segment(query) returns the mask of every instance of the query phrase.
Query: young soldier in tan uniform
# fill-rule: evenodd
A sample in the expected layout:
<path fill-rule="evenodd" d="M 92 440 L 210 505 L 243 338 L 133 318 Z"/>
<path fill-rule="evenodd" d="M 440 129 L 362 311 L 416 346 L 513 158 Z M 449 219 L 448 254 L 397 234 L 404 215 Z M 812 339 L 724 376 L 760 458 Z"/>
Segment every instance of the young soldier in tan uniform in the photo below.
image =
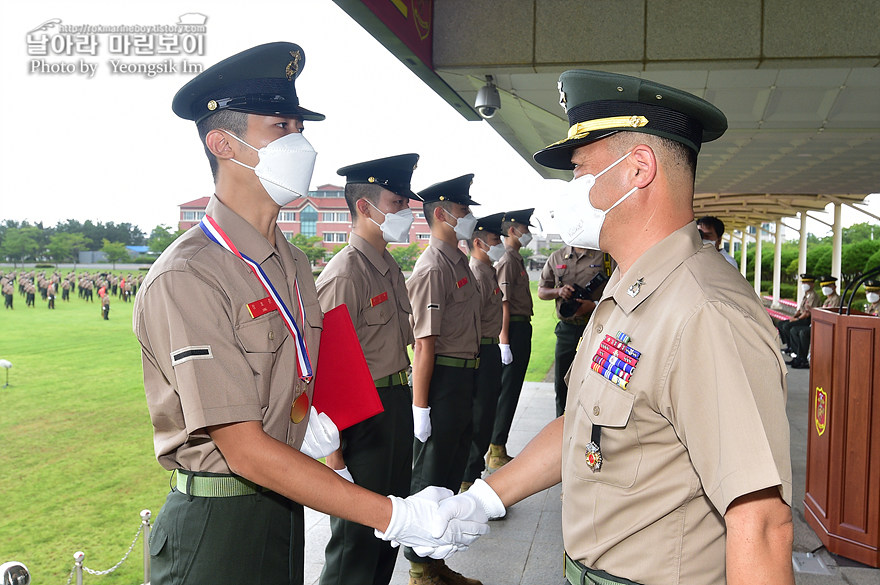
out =
<path fill-rule="evenodd" d="M 562 480 L 563 498 L 562 524 L 569 583 L 638 583 L 656 585 L 792 585 L 791 476 L 784 365 L 770 318 L 747 282 L 711 247 L 703 246 L 692 215 L 696 154 L 702 142 L 718 138 L 727 127 L 724 115 L 707 102 L 685 92 L 642 79 L 605 72 L 571 71 L 562 74 L 559 87 L 571 127 L 568 137 L 534 155 L 540 165 L 573 170 L 575 176 L 554 212 L 560 232 L 569 245 L 607 250 L 619 264 L 592 315 L 571 370 L 566 413 L 547 426 L 511 463 L 471 489 L 440 504 L 447 513 L 469 510 L 473 520 L 504 514 L 504 507 Z"/>
<path fill-rule="evenodd" d="M 532 209 L 505 212 L 501 226 L 502 234 L 505 239 L 505 255 L 496 263 L 496 271 L 502 294 L 502 326 L 500 336 L 500 346 L 502 363 L 501 386 L 489 450 L 486 456 L 486 465 L 489 472 L 494 472 L 512 459 L 507 453 L 506 444 L 530 359 L 532 327 L 530 321 L 533 311 L 532 299 L 528 276 L 520 249 L 529 243 L 532 237 L 529 231 Z"/>
<path fill-rule="evenodd" d="M 413 429 L 415 434 L 411 492 L 415 493 L 430 484 L 455 490 L 459 489 L 470 448 L 472 429 L 472 403 L 480 343 L 480 296 L 466 256 L 458 247 L 458 241 L 471 238 L 476 222 L 468 206 L 478 204 L 470 198 L 469 190 L 473 175 L 470 174 L 435 184 L 419 192 L 431 234 L 429 245 L 419 258 L 407 283 L 413 314 L 413 332 L 416 341 L 413 364 Z M 411 562 L 410 585 L 440 585 L 444 584 L 477 585 L 478 581 L 466 579 L 440 562 L 431 562 L 411 549 L 405 549 L 405 557 Z"/>
<path fill-rule="evenodd" d="M 415 154 L 406 154 L 352 165 L 337 170 L 338 174 L 346 177 L 345 195 L 353 223 L 349 244 L 332 258 L 317 279 L 318 297 L 325 312 L 341 304 L 347 307 L 384 408 L 383 412 L 341 432 L 341 448 L 326 458 L 327 464 L 359 485 L 376 492 L 405 497 L 410 489 L 412 458 L 412 399 L 407 374 L 409 359 L 406 347 L 414 342 L 410 321 L 411 310 L 404 277 L 398 264 L 386 249 L 389 242 L 406 242 L 413 217 L 408 201 L 419 198 L 410 188 L 411 177 L 419 157 Z M 320 580 L 321 585 L 358 583 L 389 584 L 399 549 L 375 538 L 372 530 L 360 524 L 331 517 L 331 536 L 325 551 L 325 563 Z"/>
<path fill-rule="evenodd" d="M 502 296 L 493 264 L 505 254 L 505 248 L 501 241 L 501 224 L 504 214 L 498 213 L 478 219 L 474 235 L 467 243 L 471 254 L 469 265 L 474 276 L 481 300 L 481 331 L 479 359 L 473 404 L 473 434 L 468 461 L 460 489 L 465 492 L 481 475 L 485 467 L 484 455 L 490 443 L 501 385 L 501 370 L 502 366 L 499 346 L 502 321 Z"/>
<path fill-rule="evenodd" d="M 575 291 L 573 285 L 584 287 L 598 274 L 603 274 L 609 278 L 615 265 L 609 254 L 596 250 L 591 250 L 566 245 L 552 252 L 541 272 L 538 288 L 538 297 L 543 300 L 555 300 L 558 322 L 555 328 L 556 341 L 554 367 L 554 382 L 556 401 L 556 415 L 561 416 L 564 411 L 567 394 L 566 376 L 576 353 L 576 349 L 590 316 L 596 305 L 592 299 L 598 299 L 600 294 L 594 294 L 588 299 L 571 298 Z M 567 301 L 577 304 L 573 313 L 565 306 L 565 317 L 560 312 L 560 307 Z M 596 292 L 600 293 L 605 288 L 603 284 Z"/>
<path fill-rule="evenodd" d="M 426 549 L 426 555 L 451 552 L 450 537 L 434 538 L 446 526 L 438 520 L 436 500 L 449 491 L 433 490 L 404 500 L 377 495 L 347 481 L 313 459 L 338 448 L 338 432 L 334 447 L 332 421 L 310 408 L 323 318 L 307 257 L 286 241 L 275 222 L 281 207 L 307 191 L 316 153 L 301 135 L 304 120 L 320 120 L 324 117 L 299 106 L 294 83 L 304 64 L 303 50 L 293 43 L 272 43 L 248 49 L 207 69 L 179 90 L 171 107 L 182 118 L 195 121 L 214 173 L 215 195 L 207 205 L 205 220 L 175 241 L 156 262 L 137 294 L 132 323 L 141 345 L 145 387 L 158 461 L 168 470 L 175 470 L 171 490 L 151 534 L 152 584 L 196 585 L 222 583 L 302 584 L 303 578 L 303 505 L 386 531 L 379 536 Z M 465 532 L 479 532 L 479 527 L 465 527 Z"/>

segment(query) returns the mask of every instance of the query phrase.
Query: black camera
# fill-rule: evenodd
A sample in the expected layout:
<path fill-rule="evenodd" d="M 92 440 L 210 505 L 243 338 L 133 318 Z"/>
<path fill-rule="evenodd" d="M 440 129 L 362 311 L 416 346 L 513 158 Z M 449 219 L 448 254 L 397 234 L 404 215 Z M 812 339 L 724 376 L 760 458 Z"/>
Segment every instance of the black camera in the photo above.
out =
<path fill-rule="evenodd" d="M 581 286 L 577 284 L 572 284 L 574 292 L 570 298 L 562 302 L 559 307 L 559 315 L 564 319 L 568 319 L 574 316 L 577 311 L 580 307 L 578 300 L 592 300 L 594 301 L 599 299 L 609 279 L 603 272 L 599 272 L 588 282 L 586 286 Z"/>

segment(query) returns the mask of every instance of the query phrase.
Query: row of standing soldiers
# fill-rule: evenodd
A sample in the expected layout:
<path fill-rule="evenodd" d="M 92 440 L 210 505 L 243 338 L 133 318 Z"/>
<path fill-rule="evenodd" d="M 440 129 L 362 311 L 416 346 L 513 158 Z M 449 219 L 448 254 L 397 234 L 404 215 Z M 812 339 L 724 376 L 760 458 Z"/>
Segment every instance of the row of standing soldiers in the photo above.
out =
<path fill-rule="evenodd" d="M 14 294 L 17 288 L 19 295 L 25 298 L 26 307 L 35 307 L 36 298 L 38 294 L 50 310 L 55 309 L 56 297 L 60 291 L 62 301 L 69 301 L 71 292 L 77 292 L 80 299 L 94 303 L 94 296 L 97 291 L 101 303 L 103 319 L 108 319 L 109 312 L 110 296 L 117 297 L 125 302 L 131 301 L 144 277 L 143 274 L 130 274 L 120 275 L 103 272 L 93 274 L 87 271 L 77 274 L 74 270 L 63 276 L 58 272 L 47 273 L 43 271 L 12 271 L 4 273 L 0 271 L 0 289 L 4 298 L 5 309 L 14 309 Z"/>

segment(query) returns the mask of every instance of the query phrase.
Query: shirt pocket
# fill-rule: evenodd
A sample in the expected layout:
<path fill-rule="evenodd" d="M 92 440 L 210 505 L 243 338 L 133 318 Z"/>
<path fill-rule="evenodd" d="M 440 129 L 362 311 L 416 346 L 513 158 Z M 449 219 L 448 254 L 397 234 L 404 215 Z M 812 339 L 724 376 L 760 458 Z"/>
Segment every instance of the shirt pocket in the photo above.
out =
<path fill-rule="evenodd" d="M 236 327 L 235 334 L 245 352 L 250 353 L 275 353 L 280 347 L 289 334 L 285 323 L 277 311 L 275 311 L 250 320 L 250 315 Z"/>
<path fill-rule="evenodd" d="M 452 292 L 452 299 L 454 303 L 459 303 L 464 302 L 473 294 L 474 288 L 467 283 L 463 286 L 454 288 Z"/>
<path fill-rule="evenodd" d="M 381 326 L 389 322 L 393 312 L 390 302 L 387 300 L 364 310 L 363 315 L 364 321 L 369 326 Z"/>
<path fill-rule="evenodd" d="M 576 449 L 580 452 L 572 458 L 574 475 L 581 480 L 625 488 L 632 487 L 636 480 L 642 456 L 642 447 L 639 440 L 637 423 L 633 419 L 634 396 L 611 383 L 589 373 L 581 384 L 575 411 L 575 425 L 573 433 Z M 603 461 L 600 470 L 594 471 L 586 464 L 586 446 L 591 442 L 594 425 L 601 427 L 599 446 Z"/>

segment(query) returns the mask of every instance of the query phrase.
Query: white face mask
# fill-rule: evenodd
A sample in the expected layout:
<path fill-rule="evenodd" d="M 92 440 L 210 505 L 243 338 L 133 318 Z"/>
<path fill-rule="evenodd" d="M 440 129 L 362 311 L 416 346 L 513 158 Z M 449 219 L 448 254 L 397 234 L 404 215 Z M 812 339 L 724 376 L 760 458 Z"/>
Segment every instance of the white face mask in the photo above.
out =
<path fill-rule="evenodd" d="M 803 291 L 807 292 L 811 290 L 812 290 L 813 287 L 812 284 L 804 283 L 803 282 L 801 286 Z"/>
<path fill-rule="evenodd" d="M 258 152 L 259 162 L 254 168 L 234 159 L 232 161 L 246 168 L 253 170 L 271 198 L 282 207 L 299 197 L 306 196 L 313 172 L 317 153 L 301 133 L 292 133 L 272 141 L 263 148 L 257 149 L 233 134 L 229 133 L 236 140 Z"/>
<path fill-rule="evenodd" d="M 526 233 L 519 234 L 518 238 L 520 243 L 522 247 L 527 247 L 528 245 L 532 240 L 532 236 L 530 233 L 526 232 Z"/>
<path fill-rule="evenodd" d="M 867 301 L 870 303 L 877 303 L 880 299 L 880 293 L 872 292 L 867 292 L 866 295 Z"/>
<path fill-rule="evenodd" d="M 834 289 L 832 287 L 826 286 L 821 288 L 824 296 L 829 296 L 833 293 Z"/>
<path fill-rule="evenodd" d="M 456 218 L 457 222 L 455 226 L 446 222 L 449 226 L 453 228 L 458 240 L 467 240 L 471 238 L 477 223 L 477 220 L 473 214 L 469 212 L 467 215 L 461 218 Z M 454 217 L 450 212 L 446 214 Z"/>
<path fill-rule="evenodd" d="M 385 219 L 381 225 L 371 218 L 368 219 L 380 227 L 383 237 L 386 242 L 405 242 L 408 238 L 409 231 L 413 221 L 413 213 L 410 208 L 406 208 L 394 213 L 384 213 Z M 366 200 L 372 207 L 381 213 L 383 212 L 371 202 Z"/>
<path fill-rule="evenodd" d="M 714 242 L 716 241 L 703 239 L 702 242 L 703 245 L 711 245 L 714 249 L 716 245 L 716 243 Z"/>
<path fill-rule="evenodd" d="M 501 259 L 505 253 L 505 248 L 504 244 L 501 243 L 491 246 L 486 250 L 484 250 L 489 258 L 493 263 Z M 489 245 L 486 243 L 479 240 L 485 245 Z"/>
<path fill-rule="evenodd" d="M 600 233 L 607 213 L 620 204 L 639 188 L 635 187 L 625 194 L 607 210 L 602 211 L 593 206 L 589 197 L 590 191 L 595 183 L 596 179 L 627 158 L 632 153 L 627 153 L 596 175 L 586 174 L 574 179 L 567 184 L 564 194 L 557 198 L 557 209 L 551 211 L 551 216 L 555 219 L 562 238 L 570 246 L 593 249 L 599 249 Z"/>

